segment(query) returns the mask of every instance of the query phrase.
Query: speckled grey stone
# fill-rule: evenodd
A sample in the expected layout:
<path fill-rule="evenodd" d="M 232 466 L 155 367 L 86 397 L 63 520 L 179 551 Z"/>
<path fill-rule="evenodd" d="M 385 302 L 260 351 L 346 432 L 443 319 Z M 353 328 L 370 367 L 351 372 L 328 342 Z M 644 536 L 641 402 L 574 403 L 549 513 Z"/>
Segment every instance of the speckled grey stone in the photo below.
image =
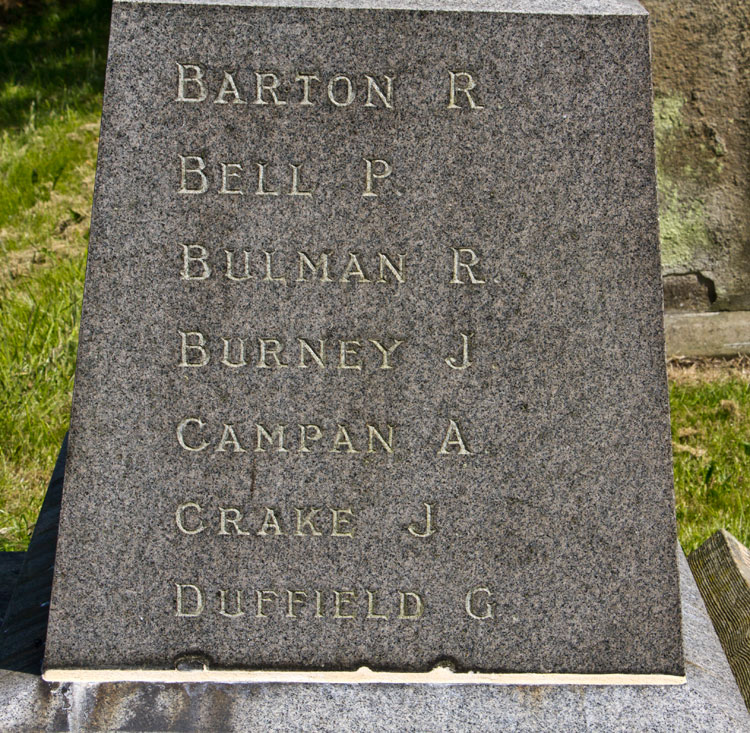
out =
<path fill-rule="evenodd" d="M 115 3 L 65 489 L 46 655 L 46 668 L 172 668 L 195 656 L 213 669 L 428 670 L 440 662 L 478 672 L 683 673 L 656 216 L 647 17 L 634 2 L 474 5 L 475 12 L 393 9 Z M 203 73 L 205 101 L 179 102 L 179 63 L 188 79 Z M 224 276 L 229 251 L 238 277 L 246 250 L 251 277 L 239 283 Z M 366 87 L 368 73 L 384 90 L 393 78 L 392 109 Z M 315 276 L 298 253 L 316 263 L 327 252 L 330 277 Z M 257 428 L 284 426 L 284 453 Z M 297 74 L 315 74 L 307 106 Z M 470 367 L 461 366 L 462 333 L 468 338 Z M 182 97 L 201 97 L 197 82 L 186 82 Z M 188 193 L 201 187 L 198 157 L 205 166 L 206 193 Z M 375 341 L 392 350 L 386 370 Z M 428 504 L 434 533 L 423 532 Z M 377 177 L 366 188 L 367 159 Z M 321 354 L 322 368 L 299 339 Z M 450 107 L 450 71 L 458 90 Z"/>

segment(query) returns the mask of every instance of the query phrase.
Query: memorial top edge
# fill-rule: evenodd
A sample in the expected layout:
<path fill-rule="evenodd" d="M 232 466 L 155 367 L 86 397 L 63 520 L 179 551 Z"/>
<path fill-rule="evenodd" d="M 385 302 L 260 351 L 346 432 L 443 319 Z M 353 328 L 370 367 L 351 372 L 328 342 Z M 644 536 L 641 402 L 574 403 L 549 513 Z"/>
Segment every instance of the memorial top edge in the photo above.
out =
<path fill-rule="evenodd" d="M 409 10 L 461 12 L 490 12 L 547 15 L 579 15 L 588 16 L 611 15 L 647 15 L 647 12 L 637 0 L 114 0 L 119 3 L 133 3 L 220 6 L 293 7 L 299 8 Z"/>

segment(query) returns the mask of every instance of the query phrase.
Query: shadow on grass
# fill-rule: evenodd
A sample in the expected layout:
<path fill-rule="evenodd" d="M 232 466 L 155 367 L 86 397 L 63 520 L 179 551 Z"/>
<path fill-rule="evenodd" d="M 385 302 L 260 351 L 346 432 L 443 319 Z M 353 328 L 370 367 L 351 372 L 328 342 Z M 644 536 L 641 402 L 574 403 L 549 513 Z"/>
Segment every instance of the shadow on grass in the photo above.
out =
<path fill-rule="evenodd" d="M 25 556 L 2 623 L 0 630 L 0 670 L 23 672 L 37 675 L 41 673 L 45 644 L 57 541 L 59 517 L 67 451 L 67 435 L 63 441 L 31 542 Z"/>
<path fill-rule="evenodd" d="M 111 0 L 38 0 L 10 9 L 0 9 L 0 129 L 10 130 L 34 125 L 39 118 L 64 115 L 67 108 L 82 112 L 96 110 L 100 107 L 103 87 L 111 7 Z"/>

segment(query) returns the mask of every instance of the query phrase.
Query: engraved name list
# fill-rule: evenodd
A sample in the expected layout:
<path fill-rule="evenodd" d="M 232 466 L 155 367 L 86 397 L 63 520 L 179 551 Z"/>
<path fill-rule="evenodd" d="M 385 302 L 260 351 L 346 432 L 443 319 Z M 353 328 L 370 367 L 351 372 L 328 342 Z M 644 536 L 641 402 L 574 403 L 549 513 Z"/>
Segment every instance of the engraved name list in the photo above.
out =
<path fill-rule="evenodd" d="M 412 281 L 429 280 L 438 273 L 420 269 L 419 257 L 408 251 L 408 241 L 398 250 L 368 243 L 366 256 L 350 242 L 332 243 L 331 249 L 298 249 L 295 243 L 278 239 L 269 250 L 251 243 L 233 250 L 209 241 L 181 243 L 173 276 L 193 286 L 218 279 L 224 288 L 247 287 L 295 288 L 294 298 L 326 298 L 326 292 L 302 290 L 301 284 L 408 287 Z M 399 356 L 411 346 L 409 337 L 393 338 L 354 334 L 335 340 L 312 336 L 248 333 L 242 326 L 229 335 L 187 329 L 178 331 L 175 351 L 177 368 L 204 371 L 212 365 L 233 369 L 349 371 L 365 381 L 372 371 L 410 368 Z M 400 81 L 396 75 L 376 74 L 353 75 L 209 69 L 205 64 L 176 62 L 176 104 L 312 107 L 320 104 L 344 111 L 351 107 L 398 110 Z M 309 422 L 297 424 L 260 422 L 240 424 L 231 418 L 213 422 L 196 414 L 178 422 L 174 433 L 181 450 L 191 453 L 207 452 L 227 455 L 267 453 L 327 454 L 341 458 L 396 453 L 402 449 L 398 433 L 409 431 L 409 424 L 332 422 L 319 418 L 310 404 Z M 376 621 L 419 621 L 431 610 L 427 590 L 387 590 L 389 613 L 376 612 L 376 590 L 347 590 L 209 589 L 192 582 L 174 582 L 174 614 L 185 619 L 212 613 L 233 621 L 247 614 L 265 619 L 271 611 L 302 622 L 323 618 Z M 185 501 L 176 508 L 175 523 L 182 535 L 209 533 L 238 538 L 329 537 L 355 540 L 369 529 L 357 524 L 358 508 L 262 507 L 249 512 L 233 507 L 218 507 L 211 521 L 199 502 Z M 315 198 L 322 184 L 307 161 L 217 160 L 209 151 L 200 155 L 185 151 L 177 160 L 176 193 L 180 196 L 246 196 Z M 437 265 L 442 281 L 455 286 L 500 283 L 499 277 L 489 274 L 476 246 L 452 246 L 447 242 Z M 422 449 L 438 457 L 474 456 L 479 448 L 464 435 L 471 430 L 467 416 L 435 419 L 435 438 Z M 440 109 L 480 111 L 478 81 L 472 73 L 447 69 L 442 74 Z M 378 200 L 385 186 L 398 182 L 398 169 L 387 149 L 378 157 L 360 157 L 359 197 Z M 434 353 L 419 355 L 435 372 L 470 369 L 476 358 L 472 333 L 458 332 L 451 353 L 441 353 L 448 333 L 435 340 Z M 469 587 L 456 611 L 480 622 L 494 617 L 491 591 L 485 586 Z M 414 538 L 431 537 L 448 517 L 438 518 L 432 503 L 424 501 L 422 523 L 408 521 L 402 529 Z"/>

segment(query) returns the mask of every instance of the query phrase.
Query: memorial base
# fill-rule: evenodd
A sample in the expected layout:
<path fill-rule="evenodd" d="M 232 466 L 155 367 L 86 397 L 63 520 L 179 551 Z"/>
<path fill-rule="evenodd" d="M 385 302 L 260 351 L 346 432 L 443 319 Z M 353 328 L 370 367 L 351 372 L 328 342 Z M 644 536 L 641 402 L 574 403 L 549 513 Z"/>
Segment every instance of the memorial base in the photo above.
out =
<path fill-rule="evenodd" d="M 274 683 L 140 682 L 46 682 L 40 675 L 64 464 L 63 448 L 3 626 L 0 659 L 0 731 L 227 731 L 257 729 L 268 731 L 469 731 L 475 730 L 554 731 L 642 731 L 734 733 L 750 730 L 750 719 L 682 551 L 679 560 L 687 683 L 680 685 L 511 684 L 507 685 Z"/>

